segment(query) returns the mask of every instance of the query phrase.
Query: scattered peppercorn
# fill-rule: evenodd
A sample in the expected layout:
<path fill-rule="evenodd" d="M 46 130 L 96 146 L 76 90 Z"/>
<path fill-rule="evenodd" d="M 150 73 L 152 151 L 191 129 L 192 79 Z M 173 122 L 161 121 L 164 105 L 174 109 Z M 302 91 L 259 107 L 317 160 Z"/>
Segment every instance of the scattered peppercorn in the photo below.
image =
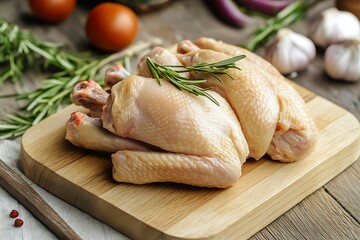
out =
<path fill-rule="evenodd" d="M 9 215 L 11 218 L 17 218 L 19 215 L 18 211 L 16 210 L 12 210 Z"/>
<path fill-rule="evenodd" d="M 23 220 L 19 219 L 16 219 L 14 222 L 14 226 L 16 227 L 20 227 L 24 224 Z"/>

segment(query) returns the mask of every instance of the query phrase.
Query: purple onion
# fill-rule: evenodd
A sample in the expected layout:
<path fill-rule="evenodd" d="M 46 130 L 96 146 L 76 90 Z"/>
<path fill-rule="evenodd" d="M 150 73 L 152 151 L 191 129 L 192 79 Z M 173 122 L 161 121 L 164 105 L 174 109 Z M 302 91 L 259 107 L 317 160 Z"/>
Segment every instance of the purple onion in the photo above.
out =
<path fill-rule="evenodd" d="M 240 27 L 252 21 L 252 19 L 240 11 L 239 7 L 231 0 L 209 0 L 211 1 L 207 1 L 211 6 L 213 10 L 219 17 L 220 18 L 230 24 L 236 27 Z"/>
<path fill-rule="evenodd" d="M 292 0 L 237 0 L 237 2 L 245 7 L 255 11 L 258 11 L 269 15 L 273 15 L 276 14 L 291 3 L 294 1 Z"/>

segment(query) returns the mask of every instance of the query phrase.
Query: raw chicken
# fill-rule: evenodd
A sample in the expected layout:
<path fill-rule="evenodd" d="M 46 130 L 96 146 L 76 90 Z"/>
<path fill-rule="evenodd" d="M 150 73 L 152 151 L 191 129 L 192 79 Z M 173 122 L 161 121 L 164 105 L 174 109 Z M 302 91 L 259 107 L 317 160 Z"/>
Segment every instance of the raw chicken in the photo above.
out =
<path fill-rule="evenodd" d="M 317 141 L 318 135 L 318 131 L 313 120 L 310 117 L 305 107 L 305 103 L 294 88 L 287 83 L 284 78 L 282 78 L 277 81 L 273 81 L 279 101 L 280 109 L 280 114 L 277 127 L 267 153 L 274 159 L 278 159 L 285 162 L 291 162 L 305 157 L 314 147 Z"/>
<path fill-rule="evenodd" d="M 226 188 L 236 183 L 241 174 L 241 168 L 246 159 L 250 157 L 258 159 L 268 153 L 272 159 L 289 162 L 303 158 L 313 147 L 317 139 L 317 130 L 314 123 L 306 111 L 304 101 L 271 64 L 247 50 L 207 38 L 200 38 L 194 43 L 188 40 L 182 42 L 177 46 L 178 55 L 160 47 L 152 49 L 148 54 L 141 58 L 135 75 L 131 75 L 120 65 L 109 68 L 105 75 L 105 82 L 111 89 L 110 95 L 97 84 L 90 80 L 78 84 L 74 89 L 73 99 L 76 104 L 89 108 L 92 114 L 101 118 L 91 118 L 82 113 L 73 113 L 67 124 L 67 139 L 75 145 L 94 150 L 112 152 L 113 176 L 116 181 L 140 184 L 155 182 L 176 182 L 198 186 Z M 161 80 L 161 86 L 153 79 L 146 60 L 147 56 L 158 64 L 171 66 L 188 65 L 217 62 L 243 53 L 247 57 L 236 64 L 243 70 L 233 69 L 226 70 L 233 78 L 226 75 L 219 75 L 223 84 L 211 75 L 199 72 L 181 73 L 185 77 L 208 79 L 201 87 L 212 88 L 207 92 L 219 102 L 219 106 L 203 96 L 196 96 L 185 91 L 180 91 L 166 80 Z"/>
<path fill-rule="evenodd" d="M 152 59 L 155 62 L 162 65 L 177 66 L 182 65 L 181 63 L 176 56 L 176 55 L 167 49 L 160 47 L 155 47 L 140 59 L 139 62 L 137 69 L 137 75 L 147 77 L 153 77 L 147 65 L 146 58 L 148 57 Z M 186 73 L 181 73 L 180 75 L 185 77 L 189 77 L 189 74 L 185 72 Z M 173 67 L 172 69 L 177 69 Z"/>
<path fill-rule="evenodd" d="M 105 81 L 104 79 L 105 84 L 105 88 L 109 88 L 109 89 L 118 82 L 122 80 L 131 75 L 122 64 L 116 64 L 116 65 L 108 67 L 105 72 Z"/>
<path fill-rule="evenodd" d="M 203 49 L 207 49 L 212 50 L 217 52 L 221 52 L 231 56 L 235 56 L 239 55 L 244 54 L 248 57 L 245 59 L 258 67 L 258 68 L 263 70 L 267 72 L 267 74 L 272 75 L 276 78 L 278 78 L 280 74 L 276 68 L 271 65 L 268 61 L 246 49 L 242 48 L 216 40 L 211 38 L 201 37 L 194 42 L 197 47 Z"/>
<path fill-rule="evenodd" d="M 199 186 L 214 187 L 228 187 L 234 184 L 241 174 L 241 166 L 248 155 L 248 146 L 236 117 L 229 105 L 222 97 L 215 93 L 210 91 L 211 95 L 220 103 L 220 107 L 203 97 L 198 97 L 186 92 L 180 91 L 165 80 L 160 87 L 155 79 L 136 76 L 131 76 L 113 86 L 112 91 L 102 115 L 103 126 L 117 135 L 138 140 L 160 148 L 167 152 L 150 151 L 119 151 L 113 155 L 113 176 L 115 180 L 140 184 L 152 182 L 176 182 Z"/>
<path fill-rule="evenodd" d="M 230 57 L 242 54 L 246 54 L 246 58 L 237 63 L 242 71 L 232 69 L 227 72 L 236 79 L 233 80 L 225 76 L 222 77 L 224 84 L 219 83 L 216 79 L 208 74 L 196 73 L 192 73 L 192 77 L 209 79 L 203 86 L 205 87 L 213 87 L 215 91 L 219 93 L 226 98 L 231 105 L 240 121 L 244 134 L 248 142 L 250 150 L 250 157 L 258 159 L 266 152 L 270 155 L 272 159 L 287 162 L 295 161 L 304 157 L 313 147 L 317 139 L 317 130 L 313 121 L 308 114 L 303 100 L 293 87 L 288 84 L 280 73 L 267 62 L 258 56 L 244 49 L 230 45 L 207 38 L 201 38 L 196 41 L 196 45 L 192 45 L 187 41 L 179 46 L 182 52 L 190 51 L 186 54 L 178 56 L 182 63 L 186 65 L 194 65 L 205 62 L 210 63 L 226 59 Z"/>
<path fill-rule="evenodd" d="M 65 138 L 75 145 L 81 147 L 92 150 L 113 153 L 120 150 L 138 150 L 142 151 L 153 150 L 154 148 L 147 144 L 131 139 L 118 136 L 108 131 L 102 127 L 102 122 L 100 118 L 92 118 L 83 113 L 79 112 L 73 112 L 70 118 L 66 124 L 66 134 Z"/>
<path fill-rule="evenodd" d="M 204 78 L 209 80 L 201 86 L 206 88 L 210 87 L 226 99 L 230 104 L 239 120 L 250 149 L 250 157 L 257 159 L 261 158 L 266 152 L 270 144 L 278 121 L 279 111 L 279 106 L 277 97 L 271 84 L 266 80 L 267 76 L 262 71 L 258 71 L 254 75 L 254 67 L 246 58 L 237 63 L 242 70 L 234 69 L 226 70 L 235 80 L 225 75 L 219 75 L 223 82 L 222 84 L 215 78 L 208 74 L 191 72 L 191 76 L 195 78 Z M 182 62 L 187 65 L 195 65 L 203 62 L 212 63 L 230 58 L 231 56 L 213 51 L 201 50 L 193 51 L 187 54 L 179 56 Z"/>
<path fill-rule="evenodd" d="M 96 117 L 97 117 L 101 116 L 102 110 L 103 105 L 105 105 L 107 97 L 110 95 L 104 90 L 101 87 L 97 82 L 90 80 L 86 81 L 82 81 L 76 84 L 73 89 L 72 98 L 73 103 L 76 105 L 82 106 L 90 110 L 90 112 L 91 116 Z"/>

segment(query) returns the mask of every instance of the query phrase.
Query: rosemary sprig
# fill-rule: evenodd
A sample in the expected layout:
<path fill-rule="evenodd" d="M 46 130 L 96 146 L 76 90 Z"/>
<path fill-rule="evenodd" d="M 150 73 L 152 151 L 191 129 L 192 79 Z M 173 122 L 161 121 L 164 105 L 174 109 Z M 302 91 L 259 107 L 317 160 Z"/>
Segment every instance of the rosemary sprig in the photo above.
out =
<path fill-rule="evenodd" d="M 61 45 L 40 40 L 28 31 L 20 29 L 18 25 L 9 23 L 2 18 L 0 18 L 0 86 L 7 80 L 23 83 L 21 76 L 27 66 L 42 66 L 43 68 L 47 68 L 53 66 L 63 70 L 70 71 L 74 70 L 79 65 L 83 65 L 87 63 L 90 58 L 84 53 L 77 53 L 65 51 L 63 50 Z"/>
<path fill-rule="evenodd" d="M 323 0 L 297 0 L 290 4 L 276 15 L 270 18 L 266 21 L 265 25 L 255 30 L 255 31 L 251 37 L 243 47 L 251 51 L 254 51 L 260 46 L 268 41 L 270 37 L 274 35 L 280 29 L 290 25 L 300 19 L 304 17 L 307 11 L 316 4 Z"/>
<path fill-rule="evenodd" d="M 203 63 L 192 66 L 184 66 L 180 65 L 176 66 L 172 65 L 161 65 L 153 61 L 151 58 L 147 57 L 146 61 L 152 75 L 158 82 L 161 86 L 161 79 L 168 81 L 180 90 L 184 90 L 197 96 L 204 96 L 206 97 L 216 104 L 219 105 L 215 98 L 213 98 L 207 91 L 210 89 L 205 89 L 196 85 L 208 81 L 205 79 L 193 79 L 182 76 L 181 73 L 190 72 L 202 72 L 207 73 L 214 77 L 222 83 L 221 79 L 218 75 L 224 74 L 228 76 L 233 79 L 234 78 L 225 71 L 226 70 L 232 68 L 236 69 L 241 70 L 236 64 L 236 62 L 246 57 L 243 55 L 239 55 L 234 57 L 221 61 L 213 63 Z"/>
<path fill-rule="evenodd" d="M 129 62 L 129 58 L 133 57 L 142 51 L 155 45 L 159 45 L 160 43 L 158 39 L 147 42 L 140 42 L 130 47 L 123 51 L 116 53 L 105 58 L 98 59 L 88 58 L 86 61 L 78 62 L 74 65 L 74 69 L 70 70 L 66 69 L 56 73 L 48 79 L 43 80 L 41 86 L 33 91 L 25 93 L 20 93 L 9 95 L 0 96 L 0 98 L 13 97 L 18 100 L 23 100 L 27 103 L 20 109 L 21 113 L 7 115 L 7 117 L 0 122 L 0 139 L 12 138 L 20 136 L 29 128 L 48 116 L 52 114 L 65 104 L 70 103 L 70 94 L 72 91 L 73 85 L 80 81 L 91 79 L 96 81 L 102 84 L 103 78 L 100 76 L 106 66 L 115 62 L 124 64 L 126 68 Z"/>

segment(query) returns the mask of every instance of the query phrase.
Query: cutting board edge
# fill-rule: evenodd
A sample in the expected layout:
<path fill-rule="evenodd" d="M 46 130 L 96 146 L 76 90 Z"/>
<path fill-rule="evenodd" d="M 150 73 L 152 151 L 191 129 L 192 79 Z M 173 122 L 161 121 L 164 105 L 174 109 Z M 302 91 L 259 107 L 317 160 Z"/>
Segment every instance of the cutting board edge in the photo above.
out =
<path fill-rule="evenodd" d="M 38 162 L 35 158 L 34 160 L 21 146 L 20 161 L 22 171 L 28 178 L 41 187 L 55 196 L 72 205 L 97 219 L 129 237 L 132 237 L 136 239 L 142 237 L 129 229 L 129 224 L 133 230 L 133 228 L 138 229 L 145 229 L 141 226 L 147 225 L 146 230 L 148 232 L 152 232 L 152 234 L 161 235 L 162 232 L 152 227 L 133 216 L 120 209 L 115 207 L 105 199 L 99 198 L 103 205 L 105 202 L 105 211 L 109 213 L 108 217 L 104 218 L 96 208 L 99 203 L 97 196 L 90 192 L 75 184 L 69 180 L 58 174 L 53 175 L 51 181 L 46 184 L 41 181 L 41 176 L 45 176 L 54 172 L 54 171 Z M 116 224 L 115 219 L 119 219 L 119 215 L 126 219 L 125 224 Z M 86 194 L 84 194 L 78 199 L 77 192 L 81 191 L 85 191 Z M 83 200 L 94 203 L 91 205 L 87 205 L 81 204 Z M 60 189 L 52 184 L 57 181 L 57 185 L 61 185 Z M 66 190 L 72 189 L 71 194 Z M 40 169 L 42 170 L 31 171 L 34 169 Z"/>
<path fill-rule="evenodd" d="M 86 194 L 81 197 L 87 201 L 92 200 L 97 205 L 101 201 L 103 206 L 105 205 L 109 214 L 106 218 L 99 213 L 95 206 L 85 207 L 85 205 L 81 204 L 81 200 L 75 201 L 77 194 L 65 194 L 60 190 L 68 189 L 67 187 L 59 188 L 52 187 L 51 184 L 47 185 L 40 181 L 39 175 L 47 174 L 53 171 L 42 165 L 26 153 L 22 147 L 21 152 L 21 160 L 23 171 L 27 177 L 46 190 L 70 204 L 71 204 L 124 234 L 135 239 L 152 236 L 152 239 L 180 239 L 184 240 L 195 239 L 230 239 L 236 233 L 237 239 L 239 233 L 246 239 L 250 237 L 264 227 L 294 206 L 299 202 L 334 178 L 358 159 L 360 155 L 360 149 L 356 150 L 349 156 L 345 156 L 340 159 L 349 159 L 349 161 L 339 161 L 338 155 L 348 151 L 356 146 L 360 144 L 360 137 L 337 154 L 331 157 L 332 161 L 325 161 L 324 164 L 330 164 L 334 161 L 342 162 L 341 168 L 337 168 L 335 173 L 318 182 L 310 188 L 306 188 L 307 192 L 303 194 L 299 194 L 295 197 L 291 198 L 289 203 L 283 205 L 279 216 L 279 212 L 271 213 L 269 217 L 264 218 L 261 224 L 258 223 L 255 227 L 246 231 L 242 230 L 233 232 L 229 232 L 230 227 L 243 226 L 242 221 L 248 222 L 249 218 L 245 218 L 240 219 L 231 226 L 216 234 L 212 235 L 194 237 L 178 236 L 156 228 L 145 223 L 133 216 L 118 208 L 114 211 L 115 207 L 110 203 L 104 199 L 99 199 L 92 193 L 86 190 Z M 57 181 L 60 185 L 65 186 L 72 185 L 75 192 L 85 190 L 60 175 L 56 175 Z M 266 201 L 258 209 L 259 213 L 249 217 L 255 218 L 263 216 L 264 209 L 260 211 L 261 207 L 272 208 Z M 277 198 L 289 199 L 281 196 L 287 195 L 287 191 L 294 191 L 293 187 L 290 187 L 276 195 Z M 118 224 L 112 220 L 119 218 L 119 214 L 126 218 L 126 222 Z M 315 170 L 307 173 L 304 177 L 293 184 L 302 184 L 304 178 L 308 178 L 309 174 L 313 173 Z M 40 164 L 42 171 L 32 171 L 34 164 Z M 323 163 L 318 168 L 326 168 Z M 129 230 L 129 224 L 131 227 Z"/>
<path fill-rule="evenodd" d="M 41 176 L 49 175 L 53 171 L 49 168 L 41 164 L 36 160 L 31 158 L 31 157 L 26 150 L 27 145 L 22 144 L 21 151 L 21 162 L 23 162 L 23 170 L 26 176 L 45 189 L 69 203 L 88 213 L 96 218 L 128 236 L 137 239 L 146 236 L 152 235 L 154 239 L 158 238 L 167 239 L 213 239 L 223 235 L 227 240 L 230 235 L 227 234 L 228 227 L 220 231 L 214 235 L 203 235 L 200 237 L 191 237 L 181 236 L 177 234 L 174 234 L 168 231 L 162 231 L 128 214 L 121 209 L 117 209 L 117 211 L 111 210 L 112 204 L 103 199 L 100 200 L 107 203 L 108 212 L 112 212 L 115 216 L 118 214 L 122 214 L 127 218 L 125 223 L 115 224 L 112 220 L 115 218 L 107 219 L 103 219 L 104 217 L 98 212 L 90 207 L 83 207 L 78 198 L 77 202 L 71 201 L 76 197 L 72 194 L 66 195 L 62 195 L 60 189 L 54 189 L 51 184 L 47 185 L 41 182 Z M 358 119 L 348 111 L 337 105 L 332 103 L 337 108 L 343 112 L 346 117 L 350 117 L 352 122 L 355 124 L 353 129 L 357 129 L 357 138 L 352 142 L 340 151 L 341 152 L 345 151 L 344 149 L 353 148 L 351 147 L 360 143 L 360 125 Z M 265 219 L 260 229 L 257 227 L 244 232 L 244 236 L 251 236 L 269 223 L 276 219 L 279 215 L 272 218 Z M 348 168 L 359 157 L 360 151 L 352 153 L 353 158 L 346 163 Z M 315 191 L 337 175 L 347 167 L 345 167 L 336 174 L 332 175 L 329 179 L 321 183 L 320 186 L 310 192 L 311 193 Z M 283 210 L 282 214 L 295 205 L 309 194 L 307 194 L 294 202 L 288 209 Z M 82 196 L 88 201 L 89 197 L 97 198 L 91 192 L 87 191 L 86 196 Z M 76 186 L 76 191 L 80 191 L 84 189 L 71 182 L 72 186 Z M 322 101 L 329 101 L 321 97 L 315 96 Z M 133 221 L 133 227 L 129 228 L 129 222 Z M 57 176 L 62 181 L 67 180 L 61 176 Z M 36 163 L 40 168 L 34 171 Z M 239 225 L 238 221 L 232 225 Z M 144 231 L 148 235 L 141 235 Z M 336 158 L 338 153 L 332 157 Z M 26 132 L 24 136 L 26 137 Z"/>
<path fill-rule="evenodd" d="M 333 179 L 350 166 L 358 160 L 360 156 L 360 148 L 356 151 L 355 147 L 360 145 L 360 135 L 354 142 L 343 149 L 335 155 L 328 159 L 332 160 L 325 161 L 310 172 L 308 172 L 300 179 L 293 183 L 291 187 L 286 188 L 282 191 L 278 193 L 275 197 L 280 198 L 286 199 L 291 201 L 283 205 L 280 216 L 279 211 L 272 214 L 267 218 L 263 218 L 264 213 L 273 206 L 267 203 L 272 200 L 271 199 L 263 203 L 257 210 L 258 212 L 263 205 L 266 208 L 257 215 L 251 217 L 253 218 L 262 217 L 263 221 L 263 224 L 259 224 L 259 220 L 257 220 L 257 226 L 249 231 L 244 231 L 243 239 L 247 239 L 249 238 L 259 231 L 259 228 L 262 229 L 292 208 L 297 204 L 314 192 L 322 187 L 331 180 Z M 320 178 L 321 175 L 316 173 L 320 171 L 327 169 L 329 165 L 336 162 L 341 163 L 339 168 L 335 168 L 336 170 L 333 174 L 325 176 L 318 181 L 312 181 L 317 183 L 307 188 L 305 188 L 306 192 L 305 194 L 295 190 L 300 189 L 300 187 L 294 187 L 294 185 L 300 185 L 307 181 L 312 180 L 315 178 Z M 354 152 L 339 159 L 339 155 L 353 149 L 354 149 Z M 285 196 L 289 196 L 287 192 L 294 192 L 299 193 L 293 198 L 288 198 Z M 232 239 L 228 238 L 230 233 L 228 232 L 225 234 L 229 235 L 220 239 Z M 242 220 L 248 223 L 249 219 L 245 217 Z M 239 225 L 244 226 L 244 224 L 238 222 L 235 224 Z M 340 161 L 338 160 L 348 159 L 348 161 Z M 223 233 L 219 233 L 220 236 Z"/>

